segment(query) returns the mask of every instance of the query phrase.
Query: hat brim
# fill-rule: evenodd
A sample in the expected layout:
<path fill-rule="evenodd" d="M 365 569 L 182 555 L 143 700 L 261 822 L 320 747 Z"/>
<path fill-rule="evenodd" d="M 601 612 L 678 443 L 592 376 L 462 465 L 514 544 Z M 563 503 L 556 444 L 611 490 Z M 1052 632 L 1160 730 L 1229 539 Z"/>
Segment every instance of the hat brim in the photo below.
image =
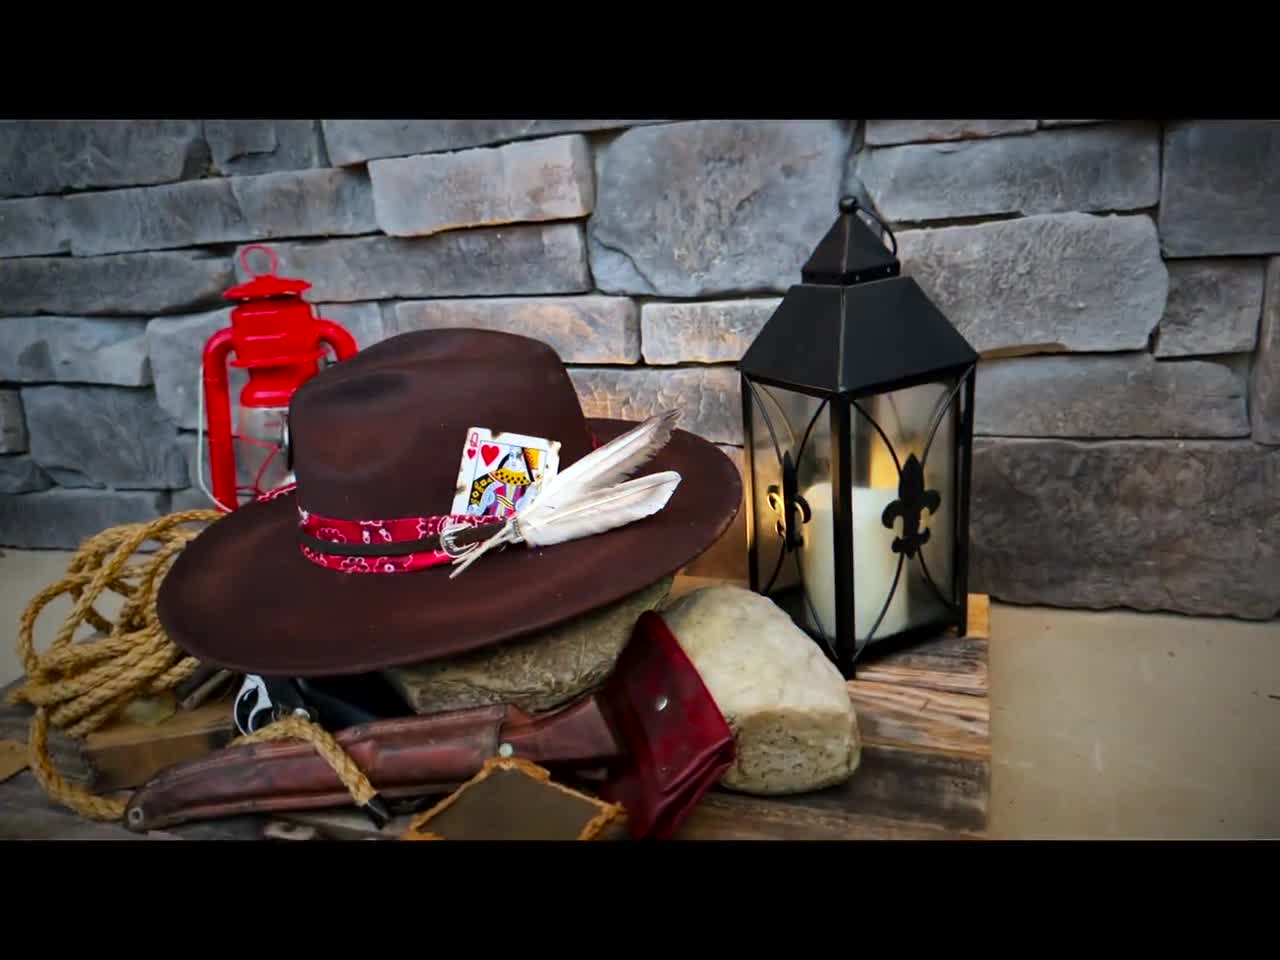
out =
<path fill-rule="evenodd" d="M 683 480 L 664 508 L 655 515 L 606 532 L 543 548 L 516 546 L 489 553 L 453 580 L 449 564 L 396 574 L 344 573 L 323 568 L 302 556 L 297 539 L 297 511 L 294 495 L 247 504 L 213 523 L 185 547 L 162 582 L 157 600 L 160 622 L 175 645 L 202 662 L 239 672 L 271 676 L 316 677 L 363 673 L 468 653 L 543 630 L 621 599 L 680 570 L 724 535 L 742 503 L 742 480 L 729 456 L 702 438 L 677 429 L 668 444 L 639 473 L 678 470 Z M 587 422 L 601 442 L 609 441 L 637 424 L 593 418 Z"/>

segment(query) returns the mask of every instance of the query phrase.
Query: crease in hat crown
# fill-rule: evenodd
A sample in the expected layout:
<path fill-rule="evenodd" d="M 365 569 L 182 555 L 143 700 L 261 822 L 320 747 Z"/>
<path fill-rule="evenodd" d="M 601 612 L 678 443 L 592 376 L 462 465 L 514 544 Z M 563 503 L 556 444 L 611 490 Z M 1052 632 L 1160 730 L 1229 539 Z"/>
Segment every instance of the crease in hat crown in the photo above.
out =
<path fill-rule="evenodd" d="M 447 514 L 454 496 L 458 470 L 467 432 L 473 426 L 537 436 L 560 443 L 561 470 L 591 451 L 592 436 L 576 390 L 557 352 L 544 342 L 517 334 L 468 327 L 407 332 L 388 338 L 317 374 L 295 393 L 290 410 L 290 430 L 299 507 L 321 515 L 356 520 Z"/>

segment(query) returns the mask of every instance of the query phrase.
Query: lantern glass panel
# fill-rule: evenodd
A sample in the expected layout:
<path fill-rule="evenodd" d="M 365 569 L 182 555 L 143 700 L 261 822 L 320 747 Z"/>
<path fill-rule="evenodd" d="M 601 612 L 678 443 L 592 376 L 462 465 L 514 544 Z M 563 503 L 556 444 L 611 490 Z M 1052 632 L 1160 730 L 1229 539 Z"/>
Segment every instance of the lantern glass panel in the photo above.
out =
<path fill-rule="evenodd" d="M 954 558 L 957 510 L 957 457 L 955 443 L 964 383 L 959 379 L 922 384 L 854 400 L 850 419 L 854 584 L 854 625 L 856 646 L 948 619 L 955 608 L 957 591 Z M 824 631 L 835 620 L 822 618 Z"/>
<path fill-rule="evenodd" d="M 787 531 L 784 504 L 787 496 L 830 481 L 832 438 L 828 400 L 824 398 L 748 381 L 750 435 L 753 503 L 754 580 L 761 590 L 794 616 L 821 598 L 822 584 L 816 584 L 818 593 L 805 596 L 805 590 L 814 590 L 810 572 L 803 566 L 807 556 L 802 549 L 785 550 Z M 790 519 L 792 536 L 799 538 L 807 537 L 807 527 L 797 505 Z M 831 569 L 832 560 L 827 558 L 824 569 Z"/>

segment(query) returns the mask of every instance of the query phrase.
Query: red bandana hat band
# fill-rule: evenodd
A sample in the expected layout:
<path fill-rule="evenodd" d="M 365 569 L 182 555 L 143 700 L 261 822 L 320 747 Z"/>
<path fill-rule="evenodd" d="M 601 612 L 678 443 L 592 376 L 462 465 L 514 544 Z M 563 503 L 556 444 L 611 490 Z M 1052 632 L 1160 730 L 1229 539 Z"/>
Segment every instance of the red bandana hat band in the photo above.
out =
<path fill-rule="evenodd" d="M 484 523 L 492 523 L 492 518 L 463 515 L 426 516 L 357 521 L 324 517 L 310 513 L 298 504 L 298 528 L 311 538 L 334 543 L 389 544 L 413 541 L 436 535 L 446 526 L 474 526 Z M 451 557 L 442 549 L 387 556 L 344 556 L 319 551 L 306 544 L 300 544 L 300 550 L 308 560 L 327 569 L 352 573 L 399 573 L 427 568 L 451 561 Z M 270 491 L 259 498 L 259 502 L 266 502 L 295 491 L 297 484 L 289 484 Z"/>
<path fill-rule="evenodd" d="M 444 527 L 473 526 L 493 523 L 494 518 L 469 515 L 422 516 L 377 520 L 351 520 L 322 517 L 305 510 L 298 502 L 298 528 L 310 538 L 333 543 L 349 543 L 371 545 L 379 543 L 391 544 L 415 541 L 438 535 Z M 311 562 L 328 569 L 342 572 L 386 574 L 414 571 L 450 562 L 453 558 L 442 549 L 383 556 L 355 556 L 326 553 L 306 544 L 299 544 L 302 554 Z M 297 483 L 288 483 L 257 497 L 258 502 L 267 502 L 296 491 Z M 599 440 L 592 436 L 592 448 L 599 448 Z"/>

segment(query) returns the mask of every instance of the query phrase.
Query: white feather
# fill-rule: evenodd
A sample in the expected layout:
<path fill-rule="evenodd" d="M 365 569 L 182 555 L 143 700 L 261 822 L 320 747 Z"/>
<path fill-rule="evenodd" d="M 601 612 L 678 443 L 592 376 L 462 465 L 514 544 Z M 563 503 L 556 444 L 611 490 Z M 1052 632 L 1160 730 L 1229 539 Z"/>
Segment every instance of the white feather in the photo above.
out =
<path fill-rule="evenodd" d="M 490 550 L 521 542 L 537 547 L 552 545 L 607 531 L 650 516 L 664 507 L 681 481 L 681 475 L 674 471 L 665 471 L 627 481 L 602 489 L 587 490 L 552 505 L 544 503 L 541 496 L 536 496 L 494 536 L 471 549 L 453 562 L 457 568 L 450 574 L 451 580 Z"/>
<path fill-rule="evenodd" d="M 587 491 L 600 489 L 619 482 L 630 476 L 668 443 L 680 415 L 678 410 L 671 410 L 650 418 L 633 429 L 596 449 L 547 481 L 533 499 L 533 503 L 545 508 L 562 506 Z"/>
<path fill-rule="evenodd" d="M 599 490 L 592 490 L 553 506 L 547 506 L 535 500 L 529 509 L 517 515 L 515 525 L 521 539 L 531 546 L 545 546 L 599 533 L 648 517 L 664 507 L 681 481 L 681 475 L 674 471 L 665 471 L 624 482 Z"/>

